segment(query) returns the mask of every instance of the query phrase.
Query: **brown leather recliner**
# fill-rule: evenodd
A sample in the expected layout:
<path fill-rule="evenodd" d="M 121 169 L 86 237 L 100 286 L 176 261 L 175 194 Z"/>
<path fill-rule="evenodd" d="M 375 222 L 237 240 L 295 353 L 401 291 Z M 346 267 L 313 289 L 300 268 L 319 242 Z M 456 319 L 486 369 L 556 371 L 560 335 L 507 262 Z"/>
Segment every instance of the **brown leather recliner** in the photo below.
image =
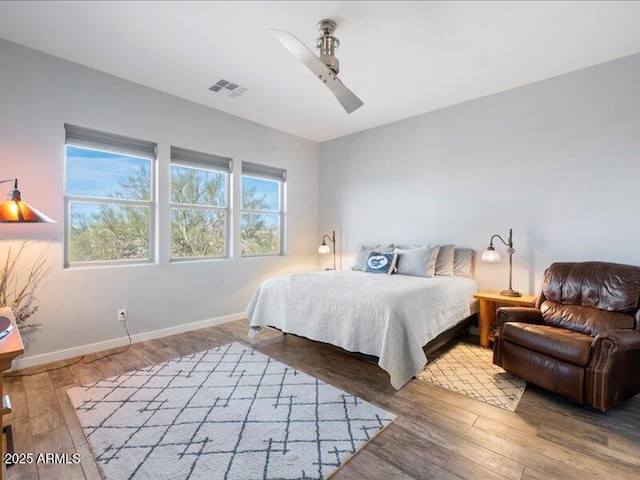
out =
<path fill-rule="evenodd" d="M 616 404 L 640 392 L 640 267 L 602 262 L 584 262 L 580 263 L 554 263 L 545 271 L 542 290 L 534 308 L 514 307 L 500 308 L 497 313 L 499 327 L 494 344 L 493 363 L 526 380 L 564 396 L 575 402 L 592 406 L 604 411 Z"/>

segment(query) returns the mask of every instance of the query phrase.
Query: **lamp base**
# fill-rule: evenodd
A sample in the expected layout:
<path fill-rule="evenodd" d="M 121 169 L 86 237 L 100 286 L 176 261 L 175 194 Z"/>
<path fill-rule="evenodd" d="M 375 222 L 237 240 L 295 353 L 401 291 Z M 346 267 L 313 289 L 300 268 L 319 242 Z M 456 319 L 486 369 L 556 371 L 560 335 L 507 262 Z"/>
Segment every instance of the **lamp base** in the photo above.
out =
<path fill-rule="evenodd" d="M 515 297 L 521 297 L 522 295 L 521 293 L 510 288 L 509 289 L 501 291 L 500 294 L 504 296 Z"/>

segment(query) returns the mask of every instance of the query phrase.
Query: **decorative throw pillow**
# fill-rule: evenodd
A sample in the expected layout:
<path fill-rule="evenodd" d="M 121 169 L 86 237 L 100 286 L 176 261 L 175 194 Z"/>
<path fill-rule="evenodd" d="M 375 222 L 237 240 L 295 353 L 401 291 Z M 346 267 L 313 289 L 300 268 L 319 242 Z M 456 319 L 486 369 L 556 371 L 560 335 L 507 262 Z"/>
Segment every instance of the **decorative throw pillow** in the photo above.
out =
<path fill-rule="evenodd" d="M 383 246 L 379 245 L 373 246 L 368 246 L 358 245 L 358 249 L 356 255 L 355 264 L 351 268 L 352 270 L 359 271 L 363 271 L 366 266 L 369 254 L 374 251 L 383 253 L 392 252 L 394 247 L 391 245 L 387 245 Z"/>
<path fill-rule="evenodd" d="M 435 273 L 435 269 L 439 246 L 433 247 L 422 247 L 407 249 L 396 249 L 393 251 L 397 254 L 396 267 L 396 273 L 400 274 L 423 277 L 433 277 Z"/>
<path fill-rule="evenodd" d="M 455 248 L 454 255 L 454 275 L 459 276 L 468 277 L 472 277 L 473 273 L 473 257 L 474 251 L 469 248 Z"/>
<path fill-rule="evenodd" d="M 446 245 L 440 245 L 440 247 L 436 264 L 436 269 L 435 274 L 439 276 L 449 276 L 453 275 L 454 271 L 454 259 L 455 245 L 451 244 Z"/>
<path fill-rule="evenodd" d="M 370 273 L 381 273 L 392 274 L 395 268 L 396 260 L 396 254 L 392 252 L 382 253 L 384 252 L 370 252 L 367 261 L 364 271 Z"/>

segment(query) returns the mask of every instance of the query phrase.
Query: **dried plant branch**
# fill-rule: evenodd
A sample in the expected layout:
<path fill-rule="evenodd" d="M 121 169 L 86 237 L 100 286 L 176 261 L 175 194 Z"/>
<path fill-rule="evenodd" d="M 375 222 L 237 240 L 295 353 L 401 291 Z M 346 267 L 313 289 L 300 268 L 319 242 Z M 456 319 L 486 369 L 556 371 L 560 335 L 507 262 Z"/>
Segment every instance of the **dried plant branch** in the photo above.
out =
<path fill-rule="evenodd" d="M 29 244 L 30 240 L 25 240 L 14 254 L 10 246 L 0 272 L 0 307 L 10 307 L 14 314 L 19 329 L 32 329 L 38 326 L 37 324 L 27 323 L 27 321 L 39 308 L 37 296 L 41 282 L 51 270 L 48 260 L 48 247 L 42 250 L 29 269 L 21 272 L 19 268 L 19 261 L 25 249 Z"/>

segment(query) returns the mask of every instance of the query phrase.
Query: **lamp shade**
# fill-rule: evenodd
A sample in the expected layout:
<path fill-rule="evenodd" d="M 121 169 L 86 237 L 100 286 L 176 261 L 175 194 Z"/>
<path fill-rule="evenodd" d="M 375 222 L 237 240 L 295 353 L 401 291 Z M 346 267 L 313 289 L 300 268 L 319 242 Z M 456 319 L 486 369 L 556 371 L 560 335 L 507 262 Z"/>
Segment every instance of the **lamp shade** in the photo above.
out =
<path fill-rule="evenodd" d="M 4 183 L 10 181 L 14 182 L 14 187 L 10 192 L 8 199 L 0 204 L 0 223 L 56 223 L 56 222 L 22 200 L 21 193 L 18 189 L 18 179 L 12 180 L 2 180 L 0 183 Z"/>
<path fill-rule="evenodd" d="M 56 222 L 25 202 L 21 200 L 8 200 L 0 204 L 0 223 L 54 223 Z"/>
<path fill-rule="evenodd" d="M 323 244 L 319 246 L 318 251 L 318 253 L 323 254 L 330 253 L 330 247 L 327 245 L 323 243 Z"/>
<path fill-rule="evenodd" d="M 501 258 L 500 253 L 496 250 L 493 248 L 489 248 L 483 252 L 481 257 L 481 261 L 493 263 L 500 262 Z"/>

